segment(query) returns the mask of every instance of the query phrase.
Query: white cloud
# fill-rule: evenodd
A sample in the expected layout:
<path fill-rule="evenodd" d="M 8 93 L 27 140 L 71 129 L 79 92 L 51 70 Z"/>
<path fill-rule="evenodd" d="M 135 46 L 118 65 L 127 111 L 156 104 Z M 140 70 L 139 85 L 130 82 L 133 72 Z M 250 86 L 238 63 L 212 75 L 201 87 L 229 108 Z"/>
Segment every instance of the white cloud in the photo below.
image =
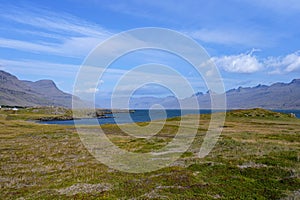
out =
<path fill-rule="evenodd" d="M 280 74 L 281 73 L 287 73 L 296 71 L 300 70 L 300 51 L 299 51 L 292 53 L 282 57 L 270 57 L 265 60 L 265 65 L 272 70 L 270 73 Z"/>
<path fill-rule="evenodd" d="M 81 90 L 76 90 L 76 93 L 83 93 L 94 94 L 100 91 L 99 90 L 98 88 L 87 88 L 89 89 Z"/>
<path fill-rule="evenodd" d="M 24 8 L 15 6 L 13 6 L 8 9 L 0 9 L 2 13 L 1 16 L 10 20 L 33 27 L 39 27 L 37 28 L 66 35 L 70 34 L 85 36 L 99 36 L 108 35 L 111 33 L 100 26 L 65 13 L 58 13 L 44 9 L 28 7 Z"/>
<path fill-rule="evenodd" d="M 289 73 L 297 71 L 300 71 L 300 51 L 295 52 L 284 56 L 274 57 L 270 57 L 261 60 L 256 57 L 253 52 L 258 50 L 253 50 L 249 53 L 244 53 L 237 55 L 233 55 L 218 57 L 213 57 L 212 60 L 214 61 L 218 68 L 222 69 L 228 72 L 241 73 L 251 73 L 266 70 L 268 74 L 278 74 Z"/>
<path fill-rule="evenodd" d="M 9 9 L 4 9 L 0 7 L 1 12 L 0 17 L 4 18 L 15 23 L 23 24 L 22 32 L 17 29 L 8 27 L 10 30 L 22 35 L 18 39 L 6 38 L 0 38 L 0 47 L 9 48 L 24 51 L 39 53 L 48 53 L 54 55 L 73 57 L 85 57 L 96 45 L 112 35 L 109 31 L 104 29 L 98 25 L 86 21 L 64 13 L 55 13 L 44 9 L 30 8 L 23 9 L 19 7 L 13 7 Z M 35 37 L 28 39 L 31 35 Z M 22 39 L 26 34 L 26 38 Z"/>
<path fill-rule="evenodd" d="M 83 57 L 87 56 L 91 50 L 92 50 L 101 42 L 106 38 L 94 37 L 74 37 L 66 39 L 62 45 L 57 46 L 58 52 L 59 54 L 63 55 L 77 57 L 75 56 Z"/>
<path fill-rule="evenodd" d="M 31 60 L 27 59 L 18 60 L 0 59 L 0 69 L 4 69 L 6 71 L 15 75 L 19 78 L 33 81 L 43 79 L 50 79 L 54 80 L 59 88 L 66 92 L 71 92 L 73 83 L 75 80 L 77 72 L 80 66 L 75 64 L 69 64 L 56 62 Z M 27 76 L 30 75 L 30 78 Z M 23 74 L 28 74 L 26 75 Z"/>
<path fill-rule="evenodd" d="M 11 39 L 0 38 L 0 46 L 3 47 L 14 49 L 23 50 L 30 50 L 34 52 L 46 52 L 53 53 L 58 52 L 53 44 L 44 44 L 44 45 L 36 43 L 28 42 L 19 40 L 15 40 Z"/>
<path fill-rule="evenodd" d="M 218 67 L 223 69 L 228 72 L 243 73 L 251 73 L 256 72 L 264 68 L 263 64 L 251 53 L 245 54 L 244 53 L 237 55 L 224 56 L 220 57 L 216 57 L 212 58 L 212 59 Z"/>
<path fill-rule="evenodd" d="M 287 56 L 286 56 L 283 62 L 287 64 L 285 71 L 290 72 L 295 71 L 299 69 L 300 69 L 300 57 L 299 55 L 291 54 Z"/>
<path fill-rule="evenodd" d="M 48 53 L 53 55 L 57 55 L 69 57 L 83 57 L 88 55 L 88 53 L 96 47 L 96 45 L 103 41 L 106 38 L 86 37 L 69 37 L 71 38 L 66 38 L 61 41 L 61 43 L 46 43 L 30 42 L 19 40 L 8 39 L 4 38 L 0 38 L 0 47 L 3 47 L 13 49 L 38 53 Z"/>
<path fill-rule="evenodd" d="M 52 62 L 48 62 L 33 60 L 18 60 L 0 59 L 0 66 L 4 68 L 9 71 L 13 71 L 16 73 L 21 73 L 25 71 L 29 74 L 33 75 L 46 76 L 44 75 L 50 76 L 67 78 L 75 77 L 77 71 L 79 67 L 79 65 L 56 63 Z"/>

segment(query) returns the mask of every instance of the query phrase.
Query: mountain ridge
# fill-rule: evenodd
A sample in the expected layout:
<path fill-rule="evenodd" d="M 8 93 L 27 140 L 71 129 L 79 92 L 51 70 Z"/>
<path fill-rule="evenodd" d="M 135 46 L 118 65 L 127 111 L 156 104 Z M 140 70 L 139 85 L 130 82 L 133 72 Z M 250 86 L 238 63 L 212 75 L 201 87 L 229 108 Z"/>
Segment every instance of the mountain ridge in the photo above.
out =
<path fill-rule="evenodd" d="M 277 109 L 291 109 L 300 110 L 300 79 L 294 79 L 288 83 L 282 83 L 280 82 L 272 84 L 269 86 L 260 84 L 256 86 L 252 87 L 241 87 L 230 89 L 226 91 L 227 109 L 241 109 L 254 108 Z M 198 102 L 201 109 L 211 109 L 210 93 L 214 94 L 214 92 L 209 92 L 209 91 L 205 93 L 197 92 L 190 97 L 176 101 L 170 101 L 166 104 L 162 103 L 165 108 L 172 109 L 184 108 L 185 109 L 192 109 L 191 103 L 195 97 Z M 155 104 L 159 102 L 165 102 L 165 98 L 155 99 L 151 102 L 142 102 L 137 98 L 132 98 L 131 106 L 138 105 L 138 109 L 147 109 L 151 107 L 151 105 Z M 178 102 L 180 103 L 181 107 L 178 107 Z M 147 99 L 144 96 L 143 100 Z M 134 106 L 129 108 L 134 109 Z"/>
<path fill-rule="evenodd" d="M 0 70 L 0 105 L 17 106 L 58 106 L 70 108 L 72 107 L 72 97 L 79 103 L 85 103 L 77 97 L 75 97 L 72 95 L 64 92 L 60 90 L 52 80 L 39 80 L 34 82 L 25 80 L 20 80 L 15 76 L 7 72 Z"/>
<path fill-rule="evenodd" d="M 82 105 L 87 104 L 84 101 L 72 95 L 60 90 L 52 80 L 47 80 L 47 79 L 35 81 L 20 80 L 15 76 L 7 72 L 0 70 L 0 105 L 19 106 L 58 106 L 70 108 L 72 107 L 72 98 L 78 103 Z M 294 79 L 288 83 L 277 82 L 268 86 L 259 84 L 259 85 L 252 87 L 240 87 L 232 89 L 226 91 L 227 105 L 227 109 L 254 108 L 277 109 L 293 109 L 300 110 L 300 79 Z M 190 108 L 191 102 L 197 100 L 201 109 L 210 109 L 211 107 L 210 95 L 217 95 L 213 92 L 209 91 L 205 93 L 197 92 L 190 97 L 183 99 L 178 99 L 173 96 L 163 97 L 158 97 L 148 96 L 137 98 L 133 97 L 130 101 L 129 109 L 148 109 L 156 104 L 160 104 L 167 109 Z"/>

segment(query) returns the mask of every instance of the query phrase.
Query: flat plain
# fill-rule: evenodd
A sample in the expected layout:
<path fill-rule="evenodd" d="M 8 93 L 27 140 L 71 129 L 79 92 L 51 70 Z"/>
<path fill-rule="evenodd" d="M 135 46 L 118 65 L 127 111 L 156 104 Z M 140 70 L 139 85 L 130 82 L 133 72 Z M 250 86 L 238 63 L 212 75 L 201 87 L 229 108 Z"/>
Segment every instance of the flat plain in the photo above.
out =
<path fill-rule="evenodd" d="M 181 158 L 170 166 L 153 172 L 136 174 L 121 172 L 110 168 L 99 162 L 86 150 L 79 137 L 74 126 L 52 125 L 39 124 L 28 120 L 34 120 L 41 117 L 57 115 L 64 116 L 67 111 L 63 110 L 53 113 L 44 108 L 39 110 L 0 111 L 0 199 L 295 199 L 299 198 L 300 188 L 300 120 L 287 115 L 260 109 L 238 110 L 227 113 L 223 131 L 216 145 L 209 155 L 204 158 L 198 158 L 197 154 L 209 123 L 210 115 L 200 115 L 200 125 L 196 138 L 188 151 L 182 154 Z M 162 147 L 172 140 L 179 126 L 180 117 L 169 119 L 161 131 L 150 139 L 136 138 L 125 134 L 115 125 L 101 125 L 110 140 L 119 147 L 128 151 L 143 153 L 152 151 Z M 148 123 L 139 123 L 140 126 L 144 126 Z M 196 117 L 192 115 L 188 117 Z"/>

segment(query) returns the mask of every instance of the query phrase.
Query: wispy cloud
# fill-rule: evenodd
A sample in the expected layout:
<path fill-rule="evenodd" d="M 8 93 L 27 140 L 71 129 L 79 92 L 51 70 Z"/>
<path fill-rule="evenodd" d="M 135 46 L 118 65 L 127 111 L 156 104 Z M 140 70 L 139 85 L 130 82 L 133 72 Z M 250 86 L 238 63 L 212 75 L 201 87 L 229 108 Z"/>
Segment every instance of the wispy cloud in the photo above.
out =
<path fill-rule="evenodd" d="M 85 36 L 101 36 L 105 35 L 110 34 L 107 30 L 101 27 L 97 24 L 94 24 L 66 13 L 56 13 L 45 9 L 39 8 L 28 7 L 24 8 L 20 7 L 12 6 L 9 8 L 0 8 L 2 12 L 1 17 L 3 17 L 13 21 L 34 27 L 47 30 L 51 32 L 55 32 L 66 35 L 71 34 Z"/>
<path fill-rule="evenodd" d="M 111 33 L 100 26 L 75 17 L 64 13 L 54 13 L 45 9 L 29 8 L 24 9 L 19 7 L 13 7 L 9 9 L 0 8 L 1 12 L 0 17 L 9 21 L 23 25 L 22 30 L 15 30 L 15 28 L 11 29 L 11 31 L 19 32 L 19 34 L 33 33 L 36 37 L 31 37 L 29 41 L 26 37 L 26 41 L 20 37 L 16 39 L 5 37 L 0 38 L 0 47 L 32 52 L 39 53 L 46 53 L 63 56 L 76 57 L 83 57 L 87 55 L 91 49 L 92 49 L 99 43 L 111 35 Z M 55 38 L 57 41 L 48 40 Z"/>
<path fill-rule="evenodd" d="M 208 3 L 204 3 L 200 1 L 186 1 L 173 3 L 175 2 L 171 0 L 159 1 L 151 1 L 141 0 L 139 1 L 133 0 L 127 1 L 119 1 L 107 2 L 106 6 L 114 12 L 154 21 L 157 21 L 167 27 L 181 27 L 181 32 L 183 32 L 190 36 L 203 42 L 232 46 L 233 45 L 241 45 L 249 47 L 269 47 L 285 36 L 284 34 L 278 31 L 275 33 L 269 30 L 270 28 L 259 23 L 254 23 L 254 21 L 263 21 L 260 15 L 251 13 L 253 12 L 243 11 L 251 8 L 247 2 L 242 2 L 238 3 L 234 0 L 229 0 L 229 2 L 215 1 L 211 1 Z"/>
<path fill-rule="evenodd" d="M 292 53 L 282 57 L 270 57 L 265 60 L 265 64 L 268 68 L 273 69 L 269 72 L 272 73 L 277 74 L 284 73 L 288 73 L 298 71 L 300 71 L 300 51 L 299 51 Z"/>
<path fill-rule="evenodd" d="M 255 30 L 230 29 L 223 29 L 221 28 L 217 29 L 202 29 L 188 32 L 186 33 L 195 39 L 208 43 L 222 44 L 229 45 L 240 45 L 253 47 L 254 46 L 260 47 L 268 45 L 270 45 L 265 42 L 268 40 L 263 40 L 264 36 L 259 32 Z"/>
<path fill-rule="evenodd" d="M 56 77 L 71 78 L 75 76 L 77 71 L 78 70 L 80 66 L 73 64 L 66 64 L 50 62 L 25 59 L 20 60 L 0 59 L 0 66 L 6 70 L 11 71 L 11 70 L 15 72 L 16 73 L 24 72 L 25 71 L 29 74 L 33 75 L 46 76 L 44 75 Z"/>
<path fill-rule="evenodd" d="M 58 48 L 57 50 L 58 44 L 54 44 L 48 43 L 41 44 L 34 42 L 28 42 L 20 40 L 8 39 L 4 38 L 0 38 L 0 46 L 2 47 L 20 50 L 27 51 L 38 52 L 42 52 L 55 53 L 55 54 L 59 53 L 59 52 Z"/>
<path fill-rule="evenodd" d="M 300 51 L 295 52 L 284 56 L 274 57 L 269 57 L 265 59 L 259 59 L 254 55 L 253 50 L 248 53 L 243 53 L 236 55 L 232 55 L 217 57 L 213 57 L 212 59 L 219 68 L 228 72 L 239 73 L 252 73 L 262 71 L 266 71 L 270 74 L 279 74 L 295 72 L 300 70 Z"/>
<path fill-rule="evenodd" d="M 75 64 L 57 63 L 49 61 L 41 61 L 25 59 L 14 60 L 6 59 L 0 59 L 0 69 L 11 73 L 17 76 L 21 79 L 30 80 L 50 79 L 54 80 L 60 89 L 67 92 L 71 92 L 75 78 L 80 66 Z"/>

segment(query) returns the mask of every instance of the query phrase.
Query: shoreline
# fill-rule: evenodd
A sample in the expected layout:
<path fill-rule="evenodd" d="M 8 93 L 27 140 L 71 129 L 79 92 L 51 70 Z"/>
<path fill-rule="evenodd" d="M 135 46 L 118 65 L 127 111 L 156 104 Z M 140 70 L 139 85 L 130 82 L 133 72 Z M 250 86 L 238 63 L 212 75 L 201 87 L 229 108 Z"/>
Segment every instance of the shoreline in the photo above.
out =
<path fill-rule="evenodd" d="M 85 125 L 86 124 L 91 125 L 95 125 L 93 120 L 98 120 L 99 124 L 134 123 L 141 122 L 150 122 L 157 119 L 166 120 L 176 117 L 180 117 L 189 114 L 209 114 L 219 112 L 223 112 L 220 110 L 216 110 L 212 111 L 207 109 L 208 110 L 190 110 L 191 112 L 182 113 L 181 110 L 170 109 L 166 110 L 166 116 L 159 112 L 153 115 L 149 114 L 149 110 L 144 109 L 140 110 L 137 109 L 135 113 L 128 118 L 128 115 L 124 116 L 122 114 L 118 116 L 105 116 L 93 117 L 71 118 L 65 118 L 56 120 L 55 118 L 51 118 L 46 120 L 40 120 L 36 121 L 37 123 L 46 124 L 70 125 L 73 125 L 77 123 Z M 295 118 L 300 119 L 300 111 L 295 110 L 268 110 L 257 108 L 255 109 L 245 109 L 227 110 L 228 115 L 229 117 L 231 112 L 239 111 L 240 113 L 244 113 L 239 117 L 244 117 L 248 118 L 255 117 L 267 118 L 271 116 L 278 118 L 283 115 L 289 118 Z M 269 113 L 274 113 L 272 114 L 266 114 L 261 115 L 256 113 L 262 111 L 260 110 L 264 110 Z M 120 121 L 110 120 L 117 117 Z M 246 113 L 251 111 L 253 113 Z"/>

